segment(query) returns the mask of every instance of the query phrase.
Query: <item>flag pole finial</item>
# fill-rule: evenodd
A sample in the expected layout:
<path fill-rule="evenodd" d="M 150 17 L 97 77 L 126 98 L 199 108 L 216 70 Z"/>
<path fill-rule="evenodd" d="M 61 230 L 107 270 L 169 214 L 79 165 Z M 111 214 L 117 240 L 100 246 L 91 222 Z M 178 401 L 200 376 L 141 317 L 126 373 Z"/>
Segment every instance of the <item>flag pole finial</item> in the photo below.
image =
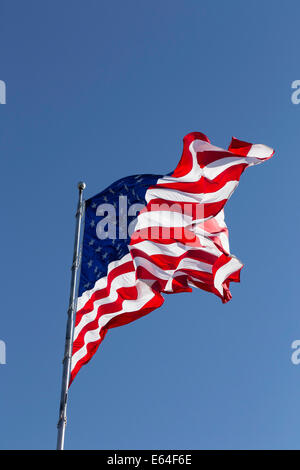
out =
<path fill-rule="evenodd" d="M 86 188 L 86 183 L 82 181 L 78 182 L 78 188 L 81 192 L 82 191 Z"/>

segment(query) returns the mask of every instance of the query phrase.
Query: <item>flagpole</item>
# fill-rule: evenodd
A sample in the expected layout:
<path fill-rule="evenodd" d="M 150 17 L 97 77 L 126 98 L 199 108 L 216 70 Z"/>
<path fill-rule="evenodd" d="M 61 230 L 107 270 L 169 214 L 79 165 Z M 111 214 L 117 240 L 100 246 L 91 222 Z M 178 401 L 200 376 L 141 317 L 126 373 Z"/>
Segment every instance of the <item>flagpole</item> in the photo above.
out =
<path fill-rule="evenodd" d="M 72 272 L 71 277 L 70 294 L 67 325 L 66 330 L 65 349 L 63 361 L 63 368 L 61 394 L 59 413 L 59 420 L 57 426 L 58 430 L 57 439 L 57 450 L 63 450 L 67 417 L 66 412 L 67 408 L 68 390 L 71 367 L 71 361 L 73 341 L 74 323 L 74 319 L 77 301 L 77 284 L 80 261 L 80 234 L 84 208 L 83 191 L 87 185 L 83 182 L 78 183 L 79 196 L 76 217 L 76 223 L 74 247 L 73 260 L 71 270 Z"/>

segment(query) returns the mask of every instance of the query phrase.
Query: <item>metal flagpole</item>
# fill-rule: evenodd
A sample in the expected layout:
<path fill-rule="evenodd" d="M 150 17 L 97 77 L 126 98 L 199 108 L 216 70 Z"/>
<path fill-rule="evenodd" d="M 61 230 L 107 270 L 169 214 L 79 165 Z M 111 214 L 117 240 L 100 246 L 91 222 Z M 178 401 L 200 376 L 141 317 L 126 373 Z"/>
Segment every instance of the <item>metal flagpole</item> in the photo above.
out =
<path fill-rule="evenodd" d="M 71 367 L 71 361 L 73 340 L 74 324 L 74 317 L 76 309 L 77 299 L 77 282 L 80 259 L 80 234 L 84 208 L 83 195 L 83 191 L 87 185 L 83 182 L 79 182 L 78 185 L 79 193 L 79 197 L 76 215 L 76 223 L 74 247 L 71 281 L 70 294 L 66 332 L 65 349 L 63 361 L 63 367 L 61 395 L 59 414 L 59 420 L 57 426 L 58 430 L 57 441 L 57 450 L 64 450 L 64 445 L 65 431 L 67 418 L 66 416 L 69 382 Z"/>

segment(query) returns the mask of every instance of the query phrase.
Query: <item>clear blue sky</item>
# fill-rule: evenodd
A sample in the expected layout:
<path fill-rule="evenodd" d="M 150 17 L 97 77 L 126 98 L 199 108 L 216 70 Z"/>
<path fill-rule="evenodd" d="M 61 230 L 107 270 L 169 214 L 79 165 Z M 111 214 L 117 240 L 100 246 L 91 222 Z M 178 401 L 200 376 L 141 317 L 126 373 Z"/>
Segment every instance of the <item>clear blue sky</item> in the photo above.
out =
<path fill-rule="evenodd" d="M 66 318 L 68 301 L 78 180 L 86 180 L 88 198 L 123 176 L 139 173 L 166 174 L 175 168 L 182 151 L 182 136 L 191 131 L 205 132 L 216 146 L 227 146 L 232 135 L 254 143 L 264 143 L 276 149 L 276 157 L 260 166 L 248 169 L 226 208 L 226 218 L 230 231 L 231 251 L 245 263 L 240 284 L 232 285 L 233 300 L 224 306 L 216 296 L 197 290 L 192 293 L 168 296 L 163 307 L 134 323 L 109 332 L 92 362 L 81 370 L 70 389 L 66 449 L 253 449 L 300 448 L 300 367 L 291 364 L 291 342 L 300 338 L 298 246 L 299 218 L 299 161 L 300 107 L 291 103 L 291 82 L 299 78 L 299 2 L 295 1 L 162 1 L 30 1 L 2 0 L 0 8 L 1 79 L 7 83 L 7 105 L 0 105 L 1 199 L 1 304 L 0 337 L 7 345 L 7 365 L 0 365 L 0 447 L 4 449 L 55 449 Z"/>

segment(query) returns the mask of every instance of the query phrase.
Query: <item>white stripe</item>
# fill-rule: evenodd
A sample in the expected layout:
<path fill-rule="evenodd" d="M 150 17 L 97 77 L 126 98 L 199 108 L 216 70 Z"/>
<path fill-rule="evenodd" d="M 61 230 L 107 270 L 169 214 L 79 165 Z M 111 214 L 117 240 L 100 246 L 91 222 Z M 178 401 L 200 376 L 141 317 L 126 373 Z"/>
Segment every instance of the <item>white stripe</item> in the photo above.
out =
<path fill-rule="evenodd" d="M 224 265 L 219 268 L 215 274 L 214 283 L 215 288 L 219 291 L 222 296 L 223 296 L 223 287 L 222 285 L 225 280 L 229 277 L 229 275 L 241 268 L 243 265 L 237 258 L 233 257 L 231 260 Z"/>
<path fill-rule="evenodd" d="M 144 268 L 156 277 L 163 280 L 168 280 L 170 276 L 172 276 L 174 270 L 164 270 L 156 265 L 156 264 L 141 256 L 136 256 L 134 259 L 134 263 L 136 267 L 141 266 Z"/>
<path fill-rule="evenodd" d="M 140 250 L 144 253 L 150 256 L 155 255 L 161 255 L 175 257 L 179 257 L 183 254 L 191 250 L 195 251 L 198 250 L 201 252 L 209 253 L 218 257 L 223 253 L 216 247 L 213 241 L 206 237 L 197 236 L 202 246 L 186 245 L 177 242 L 169 244 L 161 244 L 157 242 L 148 240 L 140 242 L 135 244 L 130 247 L 131 250 L 135 249 L 135 248 Z"/>
<path fill-rule="evenodd" d="M 162 244 L 148 240 L 144 240 L 140 242 L 130 246 L 131 251 L 136 248 L 151 256 L 152 255 L 180 256 L 187 251 L 187 249 L 191 248 L 190 246 L 186 246 L 180 243 Z"/>
<path fill-rule="evenodd" d="M 214 219 L 221 228 L 227 228 L 227 226 L 225 222 L 225 218 L 224 209 L 222 209 L 214 218 Z"/>
<path fill-rule="evenodd" d="M 226 252 L 229 254 L 230 253 L 230 249 L 228 237 L 224 232 L 222 232 L 216 236 L 219 238 L 221 245 L 225 251 Z"/>
<path fill-rule="evenodd" d="M 273 149 L 265 145 L 261 144 L 252 144 L 250 149 L 247 155 L 247 157 L 254 157 L 259 159 L 263 159 L 270 158 L 272 155 L 274 151 Z"/>
<path fill-rule="evenodd" d="M 212 264 L 207 263 L 197 260 L 199 259 L 194 259 L 187 256 L 187 257 L 182 259 L 178 265 L 176 269 L 176 271 L 182 270 L 191 269 L 208 273 L 212 273 Z"/>
<path fill-rule="evenodd" d="M 161 188 L 157 188 L 151 189 L 146 192 L 146 201 L 149 203 L 153 199 L 157 198 L 162 199 L 169 201 L 180 202 L 207 203 L 218 202 L 229 198 L 232 193 L 237 186 L 239 181 L 232 180 L 225 183 L 223 187 L 216 192 L 208 193 L 188 193 L 180 191 L 169 189 Z"/>
<path fill-rule="evenodd" d="M 181 227 L 185 227 L 189 225 L 193 222 L 193 218 L 191 216 L 185 215 L 181 213 L 170 211 L 153 211 L 145 212 L 138 215 L 137 224 L 135 227 L 135 231 L 141 230 L 149 227 L 166 227 L 170 228 Z"/>
<path fill-rule="evenodd" d="M 212 180 L 229 168 L 236 165 L 243 164 L 247 163 L 246 158 L 247 157 L 236 157 L 228 156 L 230 157 L 223 158 L 212 162 L 205 166 L 203 169 L 204 176 L 208 179 Z M 228 154 L 230 155 L 229 151 Z"/>

